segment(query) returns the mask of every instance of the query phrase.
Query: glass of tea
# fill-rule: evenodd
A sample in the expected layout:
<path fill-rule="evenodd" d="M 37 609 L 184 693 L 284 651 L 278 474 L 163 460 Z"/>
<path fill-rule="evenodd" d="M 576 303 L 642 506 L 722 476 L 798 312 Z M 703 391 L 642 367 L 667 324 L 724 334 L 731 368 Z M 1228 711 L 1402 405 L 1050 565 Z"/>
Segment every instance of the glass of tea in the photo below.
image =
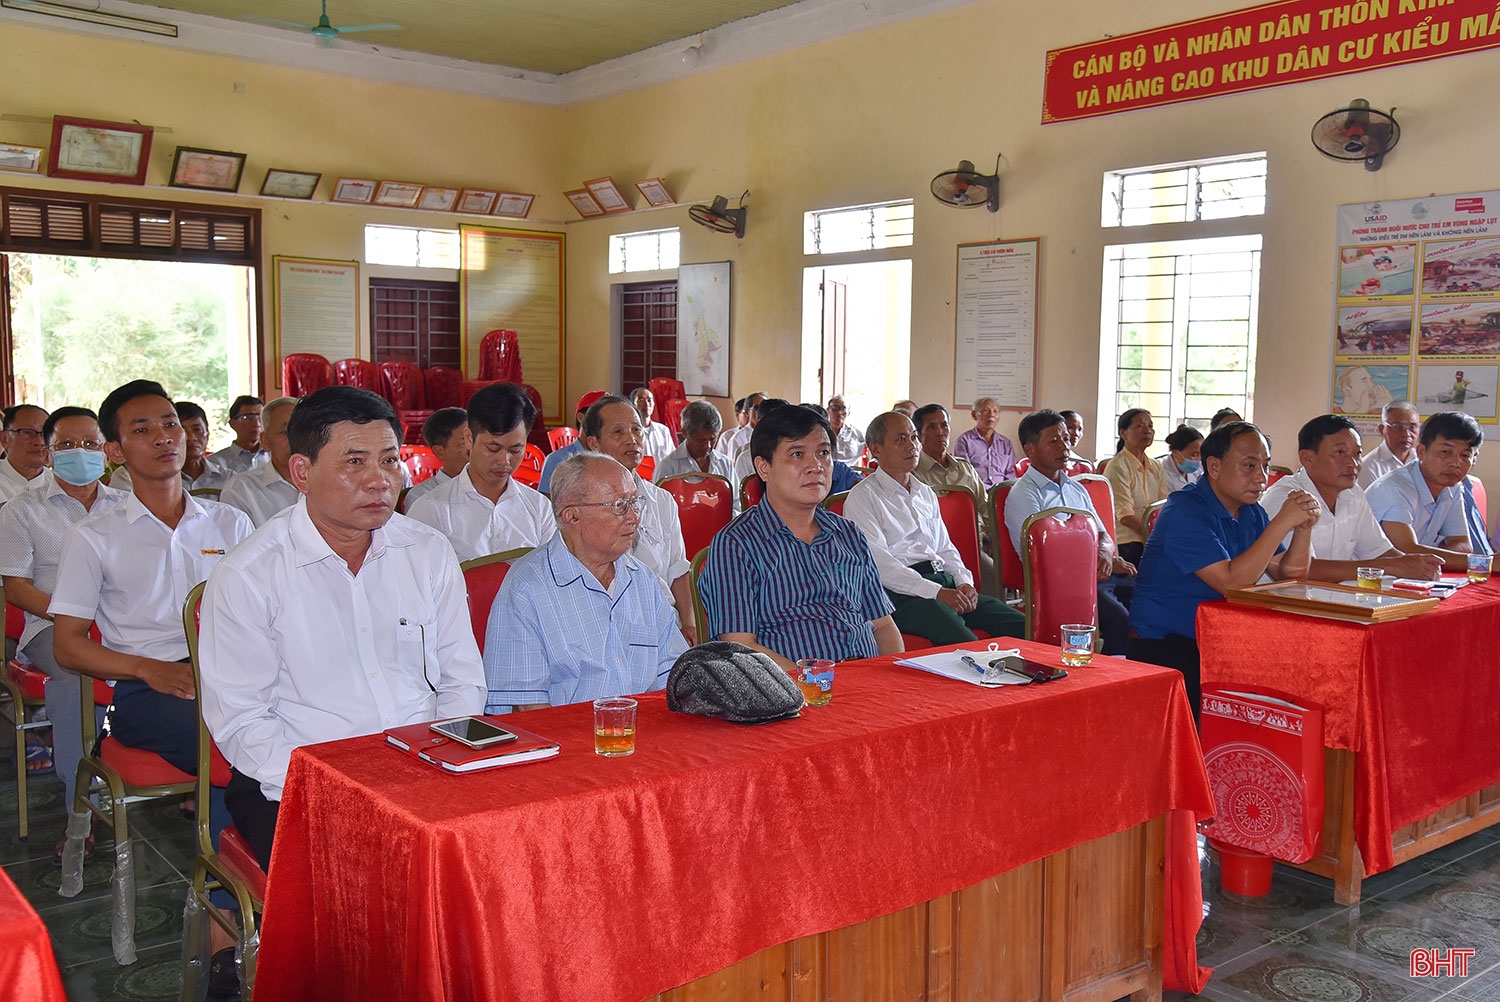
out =
<path fill-rule="evenodd" d="M 801 659 L 796 662 L 795 680 L 804 697 L 806 704 L 810 706 L 822 706 L 831 702 L 835 662 L 830 660 L 812 659 Z"/>
<path fill-rule="evenodd" d="M 622 757 L 632 755 L 635 750 L 637 700 L 626 697 L 612 697 L 593 700 L 595 745 L 596 754 L 606 757 Z"/>

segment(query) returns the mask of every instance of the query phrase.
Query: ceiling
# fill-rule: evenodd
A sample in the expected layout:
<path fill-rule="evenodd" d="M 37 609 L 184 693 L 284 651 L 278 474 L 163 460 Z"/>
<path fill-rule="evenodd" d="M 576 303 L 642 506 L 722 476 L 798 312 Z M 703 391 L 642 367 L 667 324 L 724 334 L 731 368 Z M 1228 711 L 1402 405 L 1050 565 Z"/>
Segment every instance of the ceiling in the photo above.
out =
<path fill-rule="evenodd" d="M 328 17 L 334 26 L 396 22 L 404 30 L 362 33 L 349 36 L 352 41 L 546 73 L 561 74 L 703 32 L 728 23 L 788 5 L 791 0 L 418 0 L 328 0 Z M 154 6 L 261 25 L 256 16 L 313 25 L 319 17 L 319 0 L 154 0 Z"/>

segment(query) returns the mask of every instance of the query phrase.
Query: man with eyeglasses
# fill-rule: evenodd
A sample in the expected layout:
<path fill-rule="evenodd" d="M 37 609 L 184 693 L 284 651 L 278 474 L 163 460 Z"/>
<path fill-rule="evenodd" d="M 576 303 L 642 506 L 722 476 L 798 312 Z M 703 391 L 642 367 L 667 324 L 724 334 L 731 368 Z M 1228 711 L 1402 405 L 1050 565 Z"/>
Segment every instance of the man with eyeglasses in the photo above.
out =
<path fill-rule="evenodd" d="M 7 502 L 29 488 L 40 486 L 42 472 L 47 464 L 48 454 L 44 436 L 44 425 L 48 417 L 48 411 L 35 405 L 21 404 L 4 409 L 3 416 L 5 458 L 0 463 L 0 502 Z"/>
<path fill-rule="evenodd" d="M 550 500 L 558 531 L 547 544 L 517 560 L 506 575 L 489 615 L 484 651 L 488 712 L 507 712 L 513 707 L 528 709 L 662 689 L 672 665 L 688 646 L 679 628 L 678 617 L 653 571 L 632 554 L 648 501 L 639 492 L 639 479 L 613 458 L 586 451 L 563 461 L 554 475 Z"/>
<path fill-rule="evenodd" d="M 639 513 L 639 525 L 632 542 L 632 554 L 656 574 L 677 611 L 683 633 L 691 645 L 697 643 L 688 575 L 690 564 L 686 553 L 676 501 L 669 492 L 650 483 L 640 476 L 637 469 L 644 455 L 644 430 L 635 407 L 623 397 L 611 395 L 596 400 L 584 417 L 583 440 L 589 450 L 609 455 L 628 471 L 635 485 L 634 493 L 645 502 Z"/>
<path fill-rule="evenodd" d="M 993 636 L 1025 636 L 1025 616 L 993 596 L 980 594 L 945 526 L 935 492 L 913 475 L 922 451 L 913 421 L 897 411 L 877 415 L 869 425 L 864 439 L 879 468 L 849 491 L 843 513 L 863 531 L 886 593 L 894 607 L 893 618 L 899 631 L 923 637 L 936 646 L 973 641 L 978 628 Z"/>
<path fill-rule="evenodd" d="M 5 600 L 25 610 L 25 626 L 17 646 L 24 657 L 50 677 L 44 692 L 48 718 L 52 721 L 53 765 L 65 789 L 65 804 L 72 806 L 77 765 L 84 751 L 80 715 L 80 675 L 59 666 L 53 651 L 53 623 L 48 611 L 66 536 L 71 528 L 92 512 L 109 510 L 130 495 L 99 483 L 106 467 L 102 435 L 95 412 L 81 407 L 61 407 L 46 419 L 42 435 L 54 458 L 53 470 L 42 473 L 40 483 L 0 508 L 0 575 L 4 576 Z"/>
<path fill-rule="evenodd" d="M 1397 400 L 1386 404 L 1382 410 L 1382 419 L 1377 429 L 1382 438 L 1381 444 L 1372 452 L 1362 457 L 1357 483 L 1360 488 L 1366 490 L 1379 478 L 1414 461 L 1417 457 L 1416 447 L 1421 429 L 1420 415 L 1415 406 L 1406 400 Z"/>
<path fill-rule="evenodd" d="M 865 447 L 865 437 L 862 431 L 847 422 L 849 410 L 843 395 L 835 395 L 829 398 L 826 408 L 830 426 L 834 433 L 834 459 L 852 464 L 858 460 Z"/>
<path fill-rule="evenodd" d="M 263 401 L 258 397 L 250 395 L 241 395 L 234 400 L 230 407 L 229 418 L 230 428 L 235 432 L 235 439 L 226 447 L 213 454 L 212 458 L 234 473 L 244 472 L 269 462 L 270 454 L 261 444 Z"/>

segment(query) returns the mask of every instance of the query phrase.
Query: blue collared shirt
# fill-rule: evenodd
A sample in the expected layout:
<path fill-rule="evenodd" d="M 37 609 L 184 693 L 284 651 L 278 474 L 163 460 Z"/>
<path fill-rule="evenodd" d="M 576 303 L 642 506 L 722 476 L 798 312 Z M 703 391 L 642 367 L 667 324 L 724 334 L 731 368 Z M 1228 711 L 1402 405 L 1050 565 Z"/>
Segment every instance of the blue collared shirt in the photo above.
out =
<path fill-rule="evenodd" d="M 677 615 L 653 571 L 627 553 L 616 559 L 613 585 L 607 591 L 567 548 L 560 532 L 545 545 L 517 560 L 508 572 L 489 614 L 484 651 L 488 712 L 506 712 L 511 705 L 545 703 L 557 705 L 661 689 L 676 658 L 688 648 Z"/>
<path fill-rule="evenodd" d="M 1200 603 L 1222 596 L 1195 572 L 1216 563 L 1235 558 L 1256 542 L 1269 525 L 1269 515 L 1257 504 L 1241 505 L 1236 520 L 1213 492 L 1210 480 L 1202 479 L 1169 494 L 1145 547 L 1130 609 L 1130 626 L 1137 638 L 1158 640 L 1170 634 L 1196 637 L 1195 616 Z"/>
<path fill-rule="evenodd" d="M 585 447 L 581 438 L 566 446 L 549 454 L 544 460 L 537 489 L 543 494 L 549 494 L 551 478 L 557 467 L 565 460 L 571 456 L 583 451 Z"/>
<path fill-rule="evenodd" d="M 893 612 L 862 531 L 853 523 L 821 507 L 813 512 L 820 532 L 809 545 L 795 536 L 767 501 L 761 501 L 715 535 L 700 583 L 711 637 L 740 632 L 754 635 L 758 643 L 790 660 L 817 658 L 839 661 L 871 657 L 879 654 L 871 623 Z"/>
<path fill-rule="evenodd" d="M 1435 499 L 1422 474 L 1419 462 L 1412 462 L 1377 479 L 1366 491 L 1366 496 L 1377 520 L 1411 525 L 1418 545 L 1442 547 L 1448 537 L 1468 537 L 1469 531 L 1465 514 L 1462 490 L 1459 486 L 1444 487 Z"/>
<path fill-rule="evenodd" d="M 1026 518 L 1050 507 L 1068 507 L 1088 511 L 1092 516 L 1097 530 L 1102 531 L 1102 522 L 1086 489 L 1060 470 L 1057 481 L 1049 480 L 1031 465 L 1011 488 L 1006 497 L 1004 516 L 1005 527 L 1017 552 L 1021 552 L 1020 533 Z"/>

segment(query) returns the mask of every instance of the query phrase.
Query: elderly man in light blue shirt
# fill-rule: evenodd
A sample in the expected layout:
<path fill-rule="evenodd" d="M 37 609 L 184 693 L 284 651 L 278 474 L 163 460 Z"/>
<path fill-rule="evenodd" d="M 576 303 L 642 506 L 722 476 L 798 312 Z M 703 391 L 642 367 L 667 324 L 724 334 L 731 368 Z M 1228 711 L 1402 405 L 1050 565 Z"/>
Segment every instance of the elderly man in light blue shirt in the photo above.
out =
<path fill-rule="evenodd" d="M 1460 411 L 1434 413 L 1423 425 L 1417 449 L 1417 461 L 1397 469 L 1376 480 L 1365 493 L 1371 508 L 1394 548 L 1406 553 L 1431 553 L 1443 559 L 1445 570 L 1460 573 L 1467 571 L 1467 555 L 1477 549 L 1471 542 L 1462 485 L 1478 454 L 1483 435 L 1473 418 Z"/>
<path fill-rule="evenodd" d="M 489 712 L 507 712 L 512 706 L 525 709 L 663 689 L 672 664 L 687 648 L 677 614 L 655 573 L 630 554 L 644 503 L 631 472 L 606 455 L 584 452 L 563 462 L 553 476 L 551 500 L 559 531 L 549 542 L 516 561 L 504 580 L 488 619 L 484 656 Z"/>

